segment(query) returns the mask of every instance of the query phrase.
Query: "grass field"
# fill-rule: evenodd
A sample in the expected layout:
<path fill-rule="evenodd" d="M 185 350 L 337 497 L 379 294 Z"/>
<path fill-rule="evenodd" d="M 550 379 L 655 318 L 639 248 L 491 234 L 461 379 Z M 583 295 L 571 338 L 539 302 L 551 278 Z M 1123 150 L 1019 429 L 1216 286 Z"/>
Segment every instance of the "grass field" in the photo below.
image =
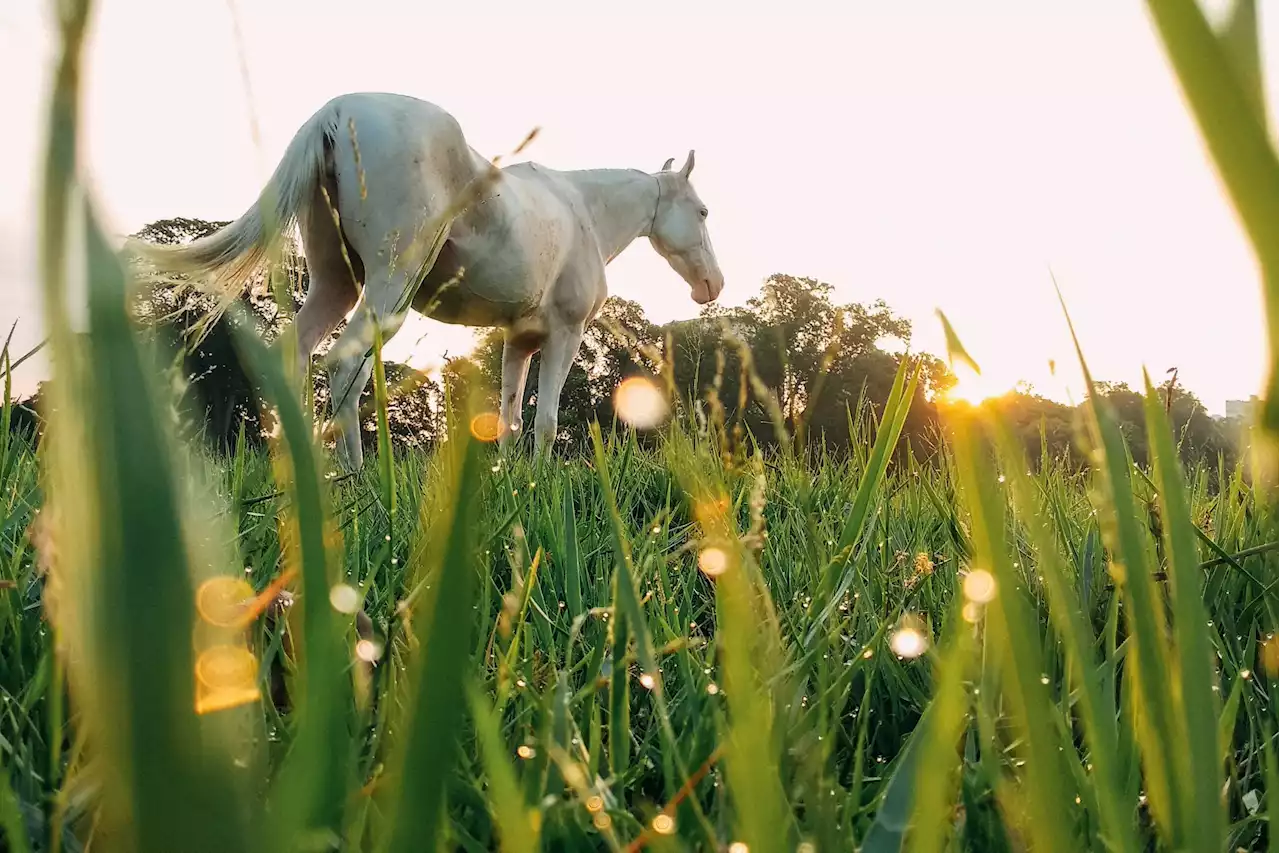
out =
<path fill-rule="evenodd" d="M 434 455 L 411 451 L 352 480 L 284 480 L 264 453 L 165 464 L 155 447 L 136 448 L 146 467 L 114 472 L 132 480 L 131 499 L 102 513 L 123 535 L 99 577 L 80 579 L 96 597 L 73 625 L 66 561 L 81 539 L 66 527 L 41 528 L 33 550 L 27 537 L 41 497 L 37 460 L 24 443 L 5 452 L 0 740 L 10 781 L 7 831 L 23 826 L 35 850 L 136 836 L 141 849 L 281 849 L 266 838 L 334 834 L 346 849 L 426 849 L 427 834 L 446 839 L 446 849 L 714 849 L 742 839 L 749 849 L 896 849 L 914 807 L 913 846 L 975 850 L 1148 848 L 1158 838 L 1185 844 L 1206 827 L 1228 848 L 1265 849 L 1275 792 L 1276 510 L 1274 478 L 1252 487 L 1240 471 L 1120 472 L 1115 492 L 1104 477 L 973 451 L 963 417 L 950 450 L 926 459 L 902 456 L 879 478 L 893 426 L 861 420 L 867 459 L 747 459 L 726 468 L 713 442 L 686 426 L 673 428 L 657 449 L 641 449 L 633 432 L 602 438 L 596 457 L 538 461 L 461 438 Z M 192 682 L 193 659 L 231 644 L 246 647 L 261 670 L 218 669 L 211 691 Z M 98 663 L 64 706 L 53 689 L 65 671 L 53 654 L 59 634 Z M 212 577 L 271 604 L 241 628 L 217 630 L 229 606 Z M 1133 557 L 1118 571 L 1106 541 L 1132 535 Z M 164 521 L 190 527 L 186 553 L 168 548 Z M 1184 505 L 1167 516 L 1151 475 Z M 1160 677 L 1145 682 L 1133 661 L 1147 653 Z M 203 488 L 179 485 L 197 480 L 182 464 L 210 473 Z M 134 814 L 131 828 L 112 818 L 111 803 Z M 314 538 L 329 562 L 307 565 Z M 1202 595 L 1173 596 L 1181 579 Z"/>
<path fill-rule="evenodd" d="M 7 392 L 0 441 L 0 823 L 7 851 L 475 850 L 1091 850 L 1276 850 L 1277 749 L 1276 155 L 1239 80 L 1239 31 L 1219 40 L 1187 0 L 1148 6 L 1259 259 L 1271 335 L 1271 391 L 1239 468 L 1183 469 L 1160 395 L 1148 384 L 1145 410 L 1151 467 L 1136 468 L 1105 405 L 1089 408 L 1087 471 L 1027 457 L 996 414 L 962 406 L 947 410 L 945 445 L 929 454 L 898 445 L 917 375 L 905 360 L 889 398 L 852 417 L 854 459 L 755 451 L 714 418 L 700 429 L 684 407 L 656 433 L 594 433 L 592 454 L 538 461 L 477 439 L 486 414 L 478 400 L 451 400 L 449 440 L 431 454 L 393 451 L 386 425 L 386 380 L 375 371 L 378 446 L 359 477 L 334 477 L 280 352 L 239 326 L 240 355 L 276 410 L 280 431 L 268 450 L 212 459 L 179 434 L 165 362 L 129 322 L 126 274 L 101 233 L 75 167 L 80 54 L 88 5 L 60 4 L 62 51 L 53 82 L 41 228 L 44 302 L 55 374 L 47 400 L 49 427 L 38 453 L 10 432 Z M 88 332 L 72 334 L 69 282 L 86 283 Z"/>

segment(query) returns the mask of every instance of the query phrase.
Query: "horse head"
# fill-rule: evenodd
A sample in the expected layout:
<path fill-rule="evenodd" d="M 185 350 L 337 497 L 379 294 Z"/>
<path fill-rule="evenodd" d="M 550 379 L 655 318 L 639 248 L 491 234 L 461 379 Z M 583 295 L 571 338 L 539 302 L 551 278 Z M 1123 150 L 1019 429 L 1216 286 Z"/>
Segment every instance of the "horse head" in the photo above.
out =
<path fill-rule="evenodd" d="M 707 304 L 715 300 L 723 289 L 724 279 L 713 250 L 706 225 L 708 210 L 688 180 L 694 165 L 694 152 L 690 151 L 684 165 L 677 171 L 672 171 L 673 159 L 669 159 L 657 175 L 659 194 L 649 238 L 654 248 L 691 287 L 693 300 L 699 304 Z"/>

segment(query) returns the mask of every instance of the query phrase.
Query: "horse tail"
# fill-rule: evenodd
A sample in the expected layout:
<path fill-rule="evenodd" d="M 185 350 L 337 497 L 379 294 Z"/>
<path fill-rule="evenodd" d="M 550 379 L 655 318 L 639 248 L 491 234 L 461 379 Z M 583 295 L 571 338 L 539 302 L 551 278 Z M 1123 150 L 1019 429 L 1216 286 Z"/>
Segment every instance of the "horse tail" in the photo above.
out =
<path fill-rule="evenodd" d="M 305 207 L 312 202 L 326 167 L 326 151 L 337 133 L 340 107 L 334 100 L 327 104 L 310 117 L 297 131 L 259 197 L 238 219 L 213 233 L 182 245 L 160 245 L 132 239 L 127 245 L 165 271 L 199 276 L 229 303 L 243 293 L 255 275 L 265 268 L 272 255 L 280 246 L 282 237 L 295 226 Z"/>

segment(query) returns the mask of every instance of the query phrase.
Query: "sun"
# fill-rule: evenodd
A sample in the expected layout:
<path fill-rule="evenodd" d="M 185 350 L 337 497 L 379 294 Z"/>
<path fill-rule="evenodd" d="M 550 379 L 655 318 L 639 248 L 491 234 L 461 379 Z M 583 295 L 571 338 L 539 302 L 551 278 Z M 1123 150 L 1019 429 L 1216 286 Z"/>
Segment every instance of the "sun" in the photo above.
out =
<path fill-rule="evenodd" d="M 977 373 L 966 366 L 958 364 L 953 369 L 957 381 L 955 385 L 945 391 L 942 396 L 947 402 L 962 402 L 977 405 L 994 398 L 998 398 L 1010 392 L 1011 388 L 987 376 Z"/>

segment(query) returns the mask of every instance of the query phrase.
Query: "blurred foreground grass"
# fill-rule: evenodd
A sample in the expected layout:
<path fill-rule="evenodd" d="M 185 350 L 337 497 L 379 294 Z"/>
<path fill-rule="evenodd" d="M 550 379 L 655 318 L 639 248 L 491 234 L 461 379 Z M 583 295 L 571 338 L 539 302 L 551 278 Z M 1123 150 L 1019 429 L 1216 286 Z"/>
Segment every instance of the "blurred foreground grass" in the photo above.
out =
<path fill-rule="evenodd" d="M 211 460 L 177 431 L 161 354 L 138 336 L 126 313 L 129 280 L 101 234 L 75 170 L 79 60 L 85 4 L 60 5 L 64 49 L 54 82 L 43 216 L 45 302 L 54 364 L 49 431 L 38 453 L 5 430 L 0 440 L 0 824 L 7 849 L 144 851 L 530 849 L 929 850 L 1276 850 L 1277 505 L 1274 406 L 1254 430 L 1252 451 L 1236 470 L 1181 469 L 1160 396 L 1147 387 L 1150 470 L 1135 468 L 1106 407 L 1091 410 L 1092 469 L 1070 472 L 1051 459 L 1028 460 L 994 413 L 961 407 L 949 411 L 945 449 L 924 459 L 895 445 L 917 377 L 907 361 L 878 419 L 855 413 L 856 458 L 721 453 L 727 432 L 680 415 L 642 447 L 635 434 L 596 435 L 590 459 L 506 458 L 473 436 L 474 401 L 452 400 L 450 440 L 433 453 L 394 453 L 384 435 L 365 476 L 330 479 L 295 377 L 250 331 L 237 337 L 243 359 L 277 410 L 280 432 L 269 451 Z M 1240 80 L 1238 52 L 1179 61 L 1182 48 L 1205 48 L 1194 4 L 1170 2 L 1155 15 L 1182 79 Z M 89 295 L 87 335 L 72 335 L 66 293 L 78 277 Z M 1274 308 L 1274 230 L 1259 252 L 1268 304 Z M 1266 209 L 1249 190 L 1238 204 L 1251 234 Z M 1248 121 L 1228 129 L 1251 140 Z"/>

